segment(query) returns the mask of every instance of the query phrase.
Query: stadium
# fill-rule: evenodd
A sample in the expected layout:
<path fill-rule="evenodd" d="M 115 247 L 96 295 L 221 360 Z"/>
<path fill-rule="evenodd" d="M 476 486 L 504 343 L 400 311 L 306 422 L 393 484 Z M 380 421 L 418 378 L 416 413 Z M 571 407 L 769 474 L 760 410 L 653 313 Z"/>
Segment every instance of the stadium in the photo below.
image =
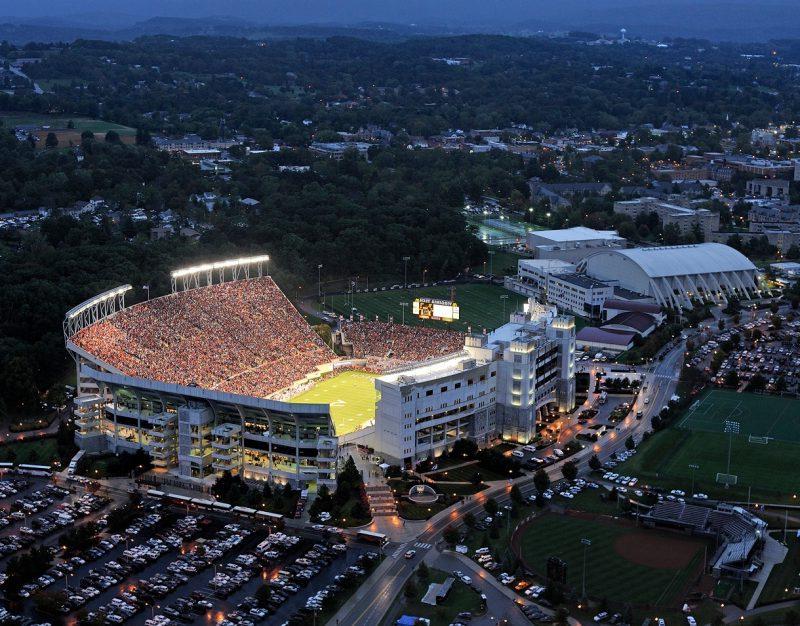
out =
<path fill-rule="evenodd" d="M 574 325 L 570 319 L 522 320 L 501 327 L 503 338 L 475 337 L 448 330 L 374 321 L 341 319 L 334 337 L 340 356 L 324 343 L 263 268 L 270 261 L 266 255 L 201 265 L 172 272 L 172 293 L 126 307 L 125 296 L 133 288 L 128 284 L 99 294 L 67 312 L 64 323 L 65 344 L 77 367 L 77 393 L 75 402 L 76 444 L 88 453 L 111 453 L 142 448 L 152 454 L 156 476 L 202 488 L 226 470 L 248 479 L 290 483 L 297 487 L 334 486 L 340 449 L 349 443 L 371 446 L 397 463 L 408 463 L 435 455 L 461 437 L 479 438 L 484 444 L 511 431 L 531 437 L 541 411 L 574 403 L 573 373 Z M 537 389 L 532 377 L 522 400 L 517 378 L 508 394 L 515 421 L 494 418 L 498 403 L 497 362 L 514 362 L 514 354 L 523 349 L 540 354 L 552 372 Z M 416 409 L 415 425 L 400 447 L 376 420 L 396 425 L 392 419 L 410 413 L 409 408 L 381 396 L 395 388 L 398 377 L 406 388 L 419 377 L 427 407 Z M 493 419 L 475 428 L 476 414 L 484 418 L 490 411 Z M 479 368 L 485 373 L 473 381 L 468 372 Z M 449 395 L 440 381 L 453 380 Z M 531 377 L 536 373 L 536 360 L 530 359 Z"/>

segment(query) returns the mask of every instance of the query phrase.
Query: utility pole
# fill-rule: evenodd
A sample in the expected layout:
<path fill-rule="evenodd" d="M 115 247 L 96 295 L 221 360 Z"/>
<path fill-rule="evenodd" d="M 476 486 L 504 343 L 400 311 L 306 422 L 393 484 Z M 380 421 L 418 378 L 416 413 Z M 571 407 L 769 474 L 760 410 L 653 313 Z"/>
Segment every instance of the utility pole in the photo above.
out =
<path fill-rule="evenodd" d="M 406 290 L 408 286 L 407 279 L 407 264 L 411 257 L 409 256 L 403 256 L 402 259 L 404 263 L 404 287 Z"/>
<path fill-rule="evenodd" d="M 589 548 L 592 544 L 591 540 L 582 537 L 581 542 L 584 547 L 583 554 L 583 561 L 582 584 L 582 598 L 586 598 L 586 590 L 585 586 L 586 580 L 586 561 L 588 546 Z"/>

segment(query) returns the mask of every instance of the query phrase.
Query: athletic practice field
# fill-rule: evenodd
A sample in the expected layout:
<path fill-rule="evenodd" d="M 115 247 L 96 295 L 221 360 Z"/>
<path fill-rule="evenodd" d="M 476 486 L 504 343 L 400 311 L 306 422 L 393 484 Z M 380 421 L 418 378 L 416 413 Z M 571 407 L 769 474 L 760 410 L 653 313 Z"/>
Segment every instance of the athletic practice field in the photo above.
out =
<path fill-rule="evenodd" d="M 800 455 L 800 400 L 733 392 L 724 390 L 711 390 L 701 396 L 671 428 L 657 434 L 641 447 L 638 454 L 622 466 L 624 472 L 667 486 L 689 489 L 694 474 L 696 490 L 719 496 L 724 488 L 718 481 L 718 474 L 728 474 L 728 452 L 730 443 L 730 474 L 735 476 L 736 485 L 728 490 L 728 494 L 745 497 L 749 487 L 754 499 L 785 500 L 800 492 L 800 473 L 796 470 Z"/>
<path fill-rule="evenodd" d="M 696 571 L 701 567 L 705 543 L 701 540 L 663 531 L 638 528 L 627 522 L 553 514 L 547 514 L 538 517 L 519 531 L 512 542 L 526 566 L 540 575 L 547 575 L 546 560 L 552 556 L 561 558 L 567 564 L 567 583 L 580 594 L 583 582 L 583 557 L 586 549 L 586 590 L 590 597 L 605 598 L 613 602 L 672 607 L 678 603 L 693 580 Z M 581 542 L 587 538 L 592 544 L 587 547 Z"/>
<path fill-rule="evenodd" d="M 375 405 L 377 401 L 377 394 L 374 384 L 375 375 L 369 373 L 354 371 L 347 371 L 320 382 L 310 389 L 291 399 L 292 402 L 329 404 L 337 435 L 342 435 L 352 432 L 373 421 L 375 417 Z"/>
<path fill-rule="evenodd" d="M 355 294 L 353 305 L 359 313 L 369 320 L 374 320 L 376 315 L 384 322 L 391 315 L 396 323 L 401 323 L 403 313 L 400 302 L 410 303 L 405 311 L 405 323 L 411 325 L 421 324 L 465 332 L 469 325 L 476 333 L 485 328 L 491 331 L 507 321 L 511 312 L 521 309 L 526 298 L 496 285 L 476 283 L 452 285 L 455 289 L 455 301 L 459 306 L 459 319 L 451 323 L 427 320 L 422 322 L 412 314 L 412 303 L 415 298 L 420 297 L 449 300 L 451 293 L 450 286 L 442 286 L 405 290 L 401 289 Z M 349 296 L 345 295 L 327 296 L 325 307 L 343 315 L 349 315 Z M 581 328 L 583 324 L 580 318 L 576 319 L 577 327 Z M 500 298 L 507 295 L 507 299 Z"/>

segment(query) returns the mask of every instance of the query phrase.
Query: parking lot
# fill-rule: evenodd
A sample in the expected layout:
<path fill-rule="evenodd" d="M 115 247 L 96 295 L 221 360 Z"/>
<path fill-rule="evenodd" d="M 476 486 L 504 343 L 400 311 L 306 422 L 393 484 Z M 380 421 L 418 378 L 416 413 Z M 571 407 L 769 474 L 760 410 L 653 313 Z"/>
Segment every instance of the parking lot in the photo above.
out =
<path fill-rule="evenodd" d="M 109 501 L 91 494 L 76 494 L 64 489 L 24 479 L 0 480 L 0 499 L 5 492 L 12 506 L 2 519 L 10 519 L 0 540 L 11 547 L 0 559 L 36 546 L 49 546 L 54 558 L 44 569 L 18 590 L 5 589 L 10 611 L 1 615 L 39 621 L 82 614 L 95 623 L 159 626 L 171 623 L 189 623 L 201 618 L 225 625 L 251 626 L 268 618 L 276 623 L 303 624 L 332 605 L 346 589 L 355 588 L 379 560 L 376 550 L 365 545 L 350 544 L 330 529 L 284 532 L 253 520 L 242 520 L 171 506 L 150 498 L 125 504 L 111 513 L 97 514 Z M 69 533 L 88 538 L 84 546 L 58 546 L 54 532 L 63 528 L 62 523 L 74 526 Z M 37 607 L 46 607 L 52 616 L 37 614 Z M 21 509 L 26 513 L 20 519 L 11 511 Z M 11 527 L 24 523 L 15 533 Z"/>

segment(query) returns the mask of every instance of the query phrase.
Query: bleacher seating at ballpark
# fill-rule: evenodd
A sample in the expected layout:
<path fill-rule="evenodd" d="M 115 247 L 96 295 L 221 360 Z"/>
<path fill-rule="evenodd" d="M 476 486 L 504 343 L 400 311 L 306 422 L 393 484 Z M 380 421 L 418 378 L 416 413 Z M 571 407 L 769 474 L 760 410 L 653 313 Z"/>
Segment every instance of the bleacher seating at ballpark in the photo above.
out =
<path fill-rule="evenodd" d="M 304 377 L 317 367 L 336 358 L 334 354 L 311 328 L 270 277 L 224 283 L 176 293 L 135 305 L 81 330 L 72 338 L 73 342 L 107 364 L 127 375 L 186 385 L 195 384 L 201 387 L 260 397 L 266 397 Z"/>
<path fill-rule="evenodd" d="M 417 362 L 457 352 L 464 347 L 464 334 L 450 330 L 398 324 L 391 322 L 367 321 L 343 321 L 341 327 L 346 341 L 353 344 L 353 354 L 355 358 L 375 357 L 395 360 L 402 362 Z"/>

